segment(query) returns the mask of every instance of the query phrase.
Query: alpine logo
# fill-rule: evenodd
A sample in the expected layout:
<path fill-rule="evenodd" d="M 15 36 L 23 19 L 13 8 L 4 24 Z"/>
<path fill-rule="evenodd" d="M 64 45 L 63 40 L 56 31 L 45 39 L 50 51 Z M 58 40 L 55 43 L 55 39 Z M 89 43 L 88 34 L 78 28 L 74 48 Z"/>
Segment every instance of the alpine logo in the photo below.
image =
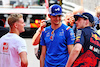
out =
<path fill-rule="evenodd" d="M 55 11 L 60 11 L 60 8 L 56 8 L 58 9 L 55 9 Z"/>

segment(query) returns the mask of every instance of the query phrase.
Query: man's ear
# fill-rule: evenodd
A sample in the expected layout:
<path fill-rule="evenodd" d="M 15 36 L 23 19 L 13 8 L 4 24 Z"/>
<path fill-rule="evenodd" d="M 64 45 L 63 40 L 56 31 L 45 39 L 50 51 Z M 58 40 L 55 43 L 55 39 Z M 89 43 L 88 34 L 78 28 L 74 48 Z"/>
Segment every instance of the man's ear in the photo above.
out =
<path fill-rule="evenodd" d="M 18 27 L 16 22 L 15 24 L 14 22 L 14 27 L 17 28 Z"/>
<path fill-rule="evenodd" d="M 89 24 L 89 20 L 84 21 L 86 22 L 86 25 Z"/>

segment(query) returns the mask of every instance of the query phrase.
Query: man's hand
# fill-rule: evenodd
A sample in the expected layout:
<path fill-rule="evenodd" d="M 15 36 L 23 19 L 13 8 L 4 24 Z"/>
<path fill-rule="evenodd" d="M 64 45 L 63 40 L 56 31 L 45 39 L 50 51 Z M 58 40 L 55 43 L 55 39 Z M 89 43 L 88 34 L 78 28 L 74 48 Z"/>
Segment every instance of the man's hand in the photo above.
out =
<path fill-rule="evenodd" d="M 46 24 L 45 20 L 42 20 L 40 24 L 40 30 L 42 31 L 45 26 L 46 28 Z"/>

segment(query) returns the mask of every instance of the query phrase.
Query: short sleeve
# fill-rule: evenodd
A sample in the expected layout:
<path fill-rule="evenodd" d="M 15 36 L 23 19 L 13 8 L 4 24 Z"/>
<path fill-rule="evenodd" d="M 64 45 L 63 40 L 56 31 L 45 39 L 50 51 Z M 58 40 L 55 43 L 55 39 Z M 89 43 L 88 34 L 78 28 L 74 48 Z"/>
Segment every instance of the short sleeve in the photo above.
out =
<path fill-rule="evenodd" d="M 27 52 L 27 48 L 26 43 L 24 39 L 20 40 L 17 44 L 18 44 L 18 53 L 20 53 L 24 51 Z"/>
<path fill-rule="evenodd" d="M 66 33 L 67 39 L 66 37 L 67 40 L 67 45 L 69 45 L 74 44 L 75 38 L 75 36 L 72 28 L 69 29 L 68 28 Z"/>
<path fill-rule="evenodd" d="M 83 45 L 84 43 L 84 35 L 82 31 L 83 30 L 77 30 L 75 42 L 76 43 L 74 44 L 79 43 Z"/>
<path fill-rule="evenodd" d="M 43 31 L 40 39 L 40 45 L 45 45 L 45 39 L 44 41 L 45 31 Z"/>

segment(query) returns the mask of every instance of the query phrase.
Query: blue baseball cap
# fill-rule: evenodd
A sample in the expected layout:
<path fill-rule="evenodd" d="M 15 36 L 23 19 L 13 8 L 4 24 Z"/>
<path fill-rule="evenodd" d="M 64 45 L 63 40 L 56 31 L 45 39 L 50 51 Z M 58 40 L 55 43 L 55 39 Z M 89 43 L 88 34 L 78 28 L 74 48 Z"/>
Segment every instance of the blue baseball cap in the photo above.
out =
<path fill-rule="evenodd" d="M 51 5 L 49 9 L 49 14 L 53 16 L 60 15 L 64 15 L 62 13 L 62 9 L 60 5 L 54 4 L 55 5 Z"/>
<path fill-rule="evenodd" d="M 94 23 L 94 18 L 90 13 L 84 12 L 86 13 L 74 15 L 75 21 L 77 21 L 79 17 L 86 19 L 90 20 L 89 21 L 89 22 Z"/>

